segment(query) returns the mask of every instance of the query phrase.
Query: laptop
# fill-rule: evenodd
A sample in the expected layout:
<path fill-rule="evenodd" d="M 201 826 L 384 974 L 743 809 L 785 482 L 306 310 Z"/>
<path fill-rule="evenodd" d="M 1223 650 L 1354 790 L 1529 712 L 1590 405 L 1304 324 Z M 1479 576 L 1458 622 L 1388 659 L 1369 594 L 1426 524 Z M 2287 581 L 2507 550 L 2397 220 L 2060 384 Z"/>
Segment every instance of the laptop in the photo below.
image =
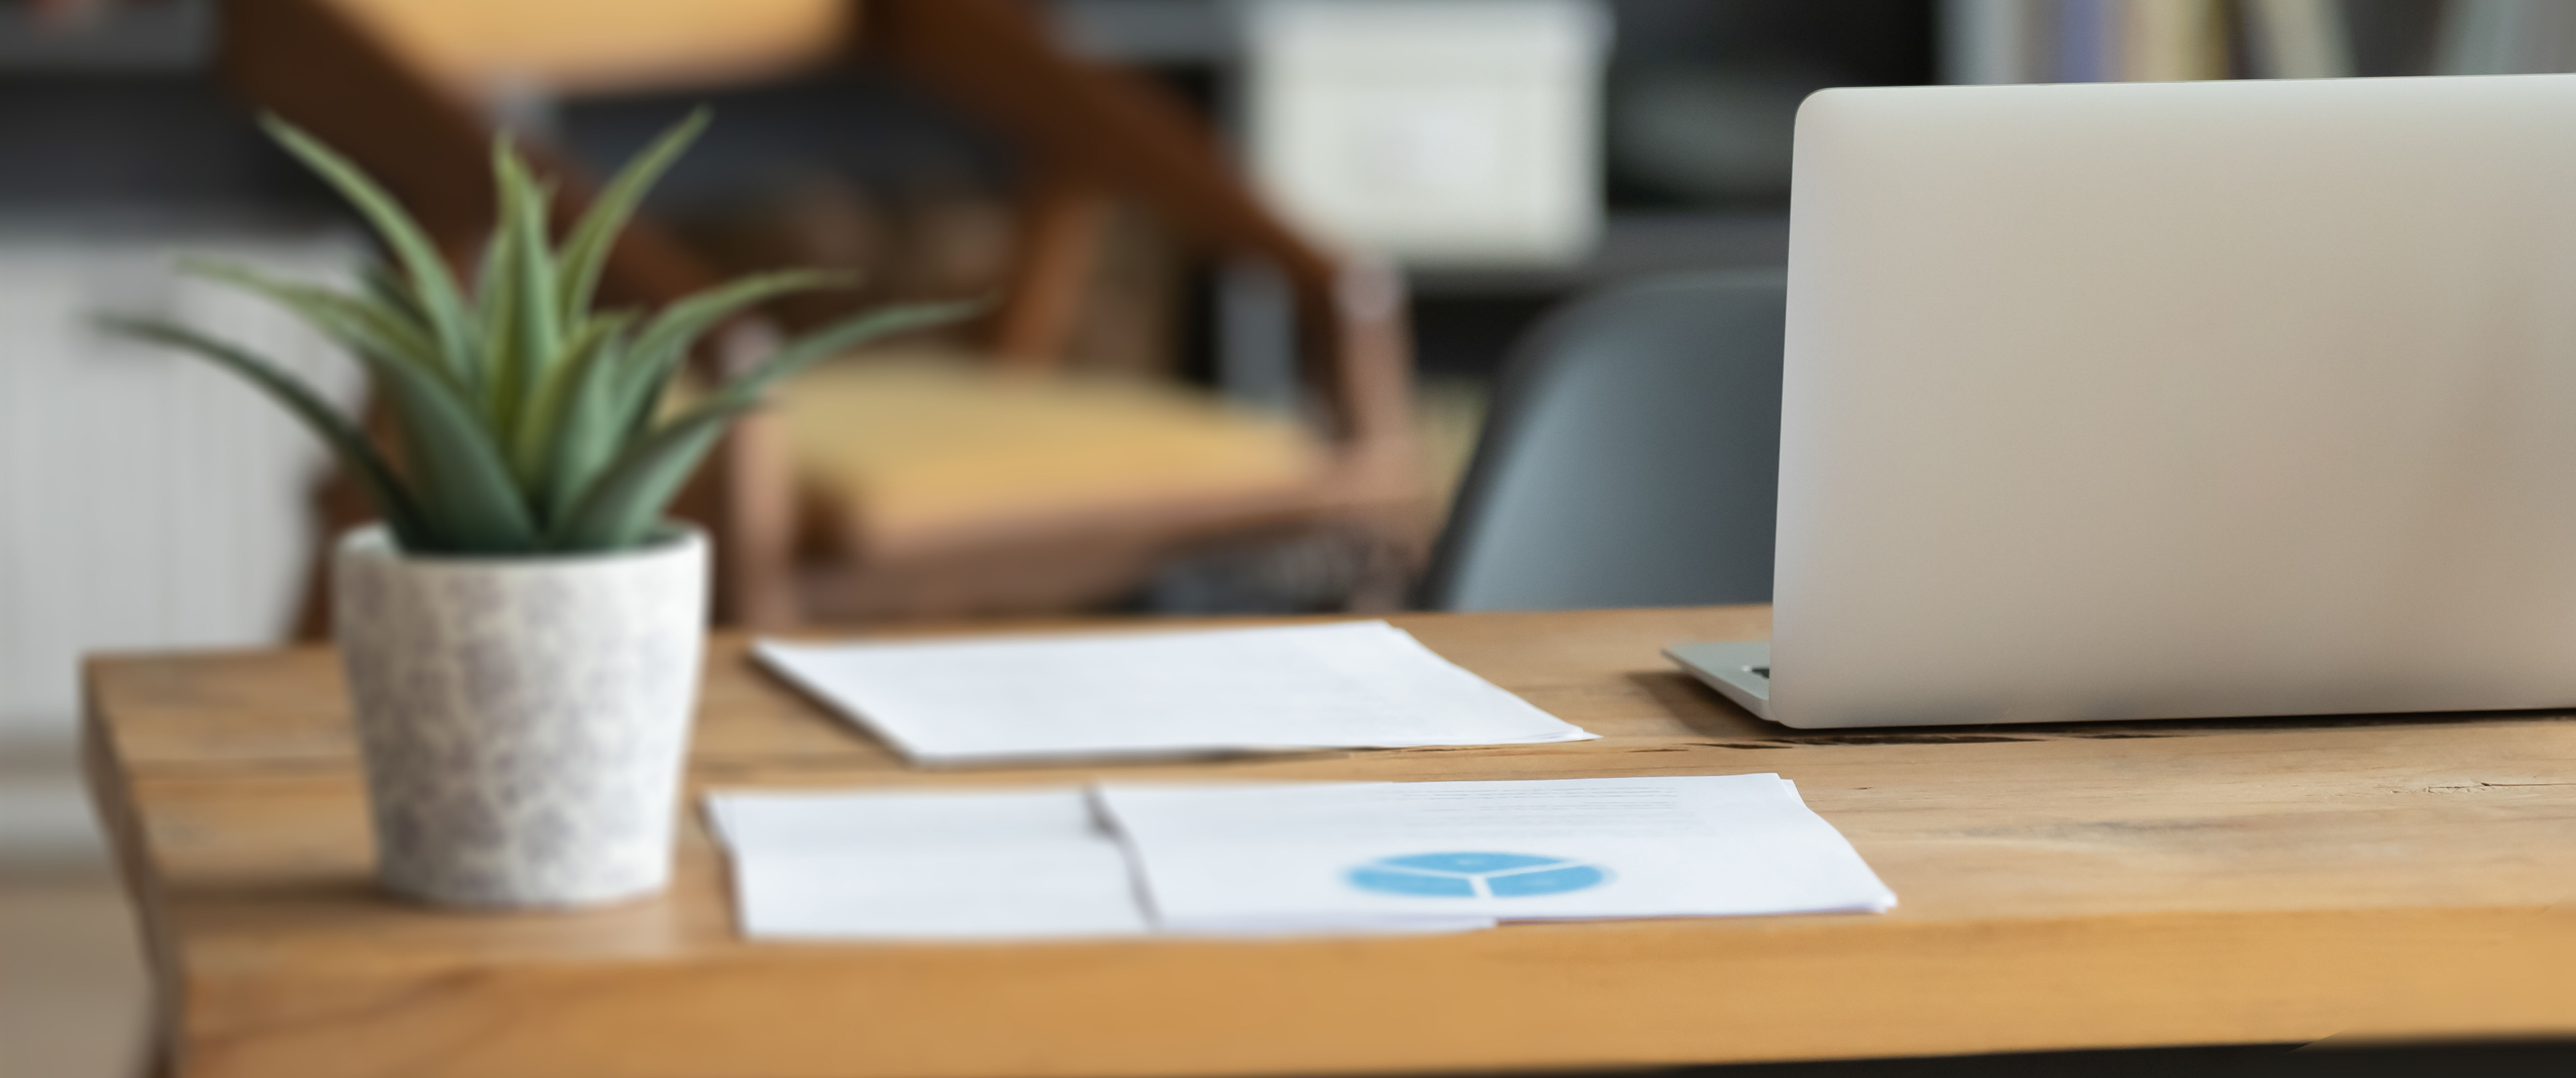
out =
<path fill-rule="evenodd" d="M 1667 654 L 1758 716 L 1814 728 L 2576 707 L 2576 76 L 1831 89 L 1807 99 L 1796 126 L 1772 640 L 1677 646 Z"/>

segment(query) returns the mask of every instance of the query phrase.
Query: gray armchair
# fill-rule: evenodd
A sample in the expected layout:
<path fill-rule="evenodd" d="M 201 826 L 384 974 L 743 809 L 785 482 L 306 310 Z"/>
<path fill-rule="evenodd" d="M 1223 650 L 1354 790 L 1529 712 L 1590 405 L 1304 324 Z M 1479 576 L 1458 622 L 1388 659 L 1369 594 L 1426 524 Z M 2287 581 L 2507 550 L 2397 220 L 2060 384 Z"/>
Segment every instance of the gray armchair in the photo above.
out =
<path fill-rule="evenodd" d="M 1498 388 L 1481 441 L 1424 583 L 1423 606 L 1443 610 L 1559 609 L 1762 602 L 1771 598 L 1785 288 L 1778 273 L 1719 273 L 1649 279 L 1600 291 L 1558 310 L 1521 342 Z"/>

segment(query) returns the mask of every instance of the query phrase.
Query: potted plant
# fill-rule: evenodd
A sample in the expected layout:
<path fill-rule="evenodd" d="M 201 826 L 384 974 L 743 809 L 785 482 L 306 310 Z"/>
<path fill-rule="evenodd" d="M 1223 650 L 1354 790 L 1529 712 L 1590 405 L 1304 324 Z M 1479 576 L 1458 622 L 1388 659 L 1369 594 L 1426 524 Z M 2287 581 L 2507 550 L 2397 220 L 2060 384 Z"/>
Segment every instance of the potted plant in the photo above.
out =
<path fill-rule="evenodd" d="M 764 388 L 808 364 L 873 339 L 965 316 L 971 303 L 875 310 L 810 334 L 677 411 L 664 407 L 668 387 L 699 336 L 767 298 L 835 283 L 832 275 L 797 270 L 744 278 L 646 312 L 598 309 L 593 297 L 611 246 L 648 188 L 706 124 L 703 111 L 674 127 L 627 165 L 555 246 L 549 233 L 547 192 L 505 140 L 493 153 L 498 218 L 471 283 L 460 283 L 418 224 L 364 172 L 313 138 L 274 117 L 262 121 L 275 139 L 345 196 L 380 235 L 390 257 L 354 292 L 268 277 L 238 266 L 192 261 L 182 269 L 271 298 L 310 323 L 364 364 L 393 424 L 389 454 L 304 383 L 267 359 L 172 322 L 111 316 L 109 329 L 190 351 L 242 375 L 309 426 L 365 488 L 381 519 L 342 538 L 334 554 L 335 630 L 350 685 L 384 885 L 400 895 L 439 904 L 492 907 L 579 905 L 655 893 L 668 881 L 680 781 L 703 648 L 708 560 L 706 536 L 664 517 L 681 484 L 735 416 L 756 405 Z"/>

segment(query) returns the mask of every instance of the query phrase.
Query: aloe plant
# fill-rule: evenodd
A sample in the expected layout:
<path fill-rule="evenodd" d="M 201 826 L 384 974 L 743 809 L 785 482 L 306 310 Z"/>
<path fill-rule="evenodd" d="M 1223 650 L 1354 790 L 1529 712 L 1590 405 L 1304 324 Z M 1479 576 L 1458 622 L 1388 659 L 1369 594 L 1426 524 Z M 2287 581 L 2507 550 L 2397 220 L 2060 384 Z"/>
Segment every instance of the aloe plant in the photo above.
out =
<path fill-rule="evenodd" d="M 669 130 L 625 166 L 557 245 L 550 245 L 547 190 L 505 138 L 493 150 L 498 218 L 469 288 L 459 282 L 419 224 L 367 174 L 318 140 L 274 116 L 262 120 L 271 136 L 341 193 L 381 236 L 389 256 L 354 292 L 276 278 L 227 263 L 182 260 L 181 271 L 245 289 L 288 308 L 363 363 L 396 428 L 393 460 L 309 385 L 267 358 L 173 322 L 116 315 L 102 320 L 110 330 L 192 352 L 248 379 L 311 428 L 364 487 L 402 548 L 414 553 L 473 554 L 609 551 L 649 543 L 683 482 L 733 419 L 758 403 L 763 390 L 806 365 L 872 340 L 963 318 L 977 303 L 914 304 L 866 312 L 798 339 L 673 415 L 661 415 L 667 389 L 698 337 L 753 305 L 783 294 L 838 284 L 836 274 L 790 270 L 742 278 L 680 299 L 652 312 L 596 309 L 593 297 L 611 248 L 646 192 L 707 124 L 703 109 Z"/>

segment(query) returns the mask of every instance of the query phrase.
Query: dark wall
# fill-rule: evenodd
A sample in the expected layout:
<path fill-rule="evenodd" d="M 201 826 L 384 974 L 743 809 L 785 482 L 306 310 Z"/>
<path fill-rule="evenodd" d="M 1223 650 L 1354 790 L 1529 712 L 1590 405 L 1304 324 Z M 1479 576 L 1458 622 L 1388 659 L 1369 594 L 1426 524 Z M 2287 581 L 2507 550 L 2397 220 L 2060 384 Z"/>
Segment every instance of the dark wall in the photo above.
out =
<path fill-rule="evenodd" d="M 332 211 L 329 197 L 259 135 L 248 113 L 206 76 L 197 74 L 29 75 L 0 76 L 0 214 L 21 220 L 51 217 L 142 220 L 225 214 L 307 214 Z"/>

